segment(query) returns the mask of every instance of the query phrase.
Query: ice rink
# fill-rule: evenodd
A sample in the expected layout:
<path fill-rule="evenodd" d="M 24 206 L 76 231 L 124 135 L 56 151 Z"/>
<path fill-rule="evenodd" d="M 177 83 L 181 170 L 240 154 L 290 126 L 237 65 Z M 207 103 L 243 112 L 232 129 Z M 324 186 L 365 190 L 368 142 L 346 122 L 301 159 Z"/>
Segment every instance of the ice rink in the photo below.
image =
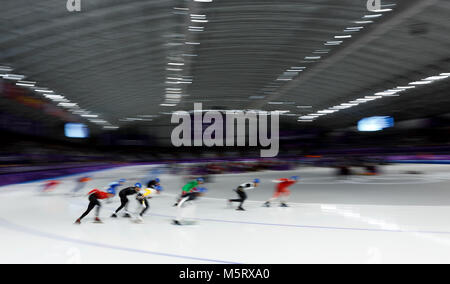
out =
<path fill-rule="evenodd" d="M 124 218 L 113 219 L 109 217 L 119 203 L 117 196 L 112 204 L 103 203 L 101 214 L 104 224 L 93 224 L 94 211 L 79 225 L 72 224 L 86 209 L 88 202 L 87 197 L 71 197 L 70 192 L 75 186 L 75 176 L 62 178 L 62 184 L 52 192 L 43 193 L 39 191 L 42 181 L 24 184 L 0 187 L 0 263 L 245 263 L 450 263 L 450 165 L 395 165 L 383 167 L 380 176 L 354 176 L 348 179 L 336 179 L 333 170 L 322 168 L 302 168 L 288 172 L 264 172 L 220 175 L 205 186 L 210 190 L 188 213 L 195 219 L 192 225 L 175 226 L 170 223 L 177 210 L 172 206 L 183 182 L 182 177 L 165 174 L 159 175 L 165 192 L 150 200 L 150 208 L 141 225 Z M 105 188 L 110 182 L 126 177 L 128 187 L 149 174 L 151 166 L 119 168 L 92 173 L 93 181 L 88 183 L 89 190 L 96 187 Z M 262 203 L 273 194 L 274 184 L 270 180 L 299 174 L 303 178 L 293 187 L 288 209 L 275 204 L 270 208 L 261 207 Z M 237 195 L 231 190 L 241 183 L 251 181 L 257 177 L 261 179 L 261 186 L 248 192 L 249 198 L 244 206 L 248 211 L 242 212 L 227 207 L 226 200 Z M 129 207 L 134 211 L 140 208 L 132 196 Z M 408 171 L 421 171 L 414 175 Z"/>

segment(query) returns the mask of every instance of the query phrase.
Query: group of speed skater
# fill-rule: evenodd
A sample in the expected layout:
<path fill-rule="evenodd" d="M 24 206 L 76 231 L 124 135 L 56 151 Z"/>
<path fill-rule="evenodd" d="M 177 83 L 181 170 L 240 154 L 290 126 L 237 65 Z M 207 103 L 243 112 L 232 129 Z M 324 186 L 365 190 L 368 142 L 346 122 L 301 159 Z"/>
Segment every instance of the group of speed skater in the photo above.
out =
<path fill-rule="evenodd" d="M 155 193 L 159 194 L 162 190 L 159 177 L 148 182 L 147 187 L 144 189 L 141 183 L 137 183 L 133 186 L 125 188 L 119 191 L 118 195 L 121 203 L 111 216 L 111 218 L 117 218 L 120 211 L 125 208 L 124 218 L 132 218 L 132 214 L 128 210 L 129 196 L 136 195 L 136 199 L 142 208 L 141 212 L 135 217 L 135 222 L 142 222 L 142 217 L 149 208 L 148 199 Z M 101 223 L 99 216 L 101 205 L 100 200 L 111 200 L 116 194 L 119 187 L 123 185 L 126 181 L 122 179 L 117 182 L 112 183 L 106 191 L 102 191 L 98 189 L 91 190 L 88 194 L 89 204 L 87 209 L 75 222 L 75 224 L 81 224 L 82 219 L 85 217 L 96 207 L 96 212 L 95 223 Z M 174 205 L 178 208 L 178 215 L 173 221 L 173 225 L 181 225 L 181 209 L 186 202 L 195 200 L 200 196 L 206 193 L 207 189 L 201 186 L 205 181 L 201 177 L 187 183 L 183 186 L 181 194 Z M 270 207 L 272 202 L 280 198 L 280 207 L 288 207 L 287 203 L 290 193 L 289 187 L 296 183 L 299 179 L 296 175 L 289 178 L 282 178 L 272 181 L 276 183 L 274 195 L 262 205 L 265 207 Z M 243 206 L 247 196 L 246 192 L 259 186 L 260 180 L 255 178 L 252 182 L 248 182 L 240 185 L 234 190 L 237 194 L 239 198 L 226 200 L 230 208 L 234 202 L 240 203 L 236 210 L 241 211 L 245 211 Z"/>

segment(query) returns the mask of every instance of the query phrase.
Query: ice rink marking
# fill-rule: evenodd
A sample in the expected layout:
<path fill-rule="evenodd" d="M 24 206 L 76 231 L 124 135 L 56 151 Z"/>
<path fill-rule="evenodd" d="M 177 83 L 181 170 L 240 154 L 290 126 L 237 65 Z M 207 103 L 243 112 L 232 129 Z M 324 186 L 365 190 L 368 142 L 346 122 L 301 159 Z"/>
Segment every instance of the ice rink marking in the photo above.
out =
<path fill-rule="evenodd" d="M 240 221 L 219 219 L 205 218 L 187 218 L 198 221 L 213 222 L 221 223 L 238 224 L 254 225 L 263 226 L 282 227 L 293 228 L 308 229 L 331 230 L 354 231 L 381 232 L 394 233 L 426 234 L 431 234 L 450 235 L 450 231 L 432 231 L 410 230 L 396 230 L 371 228 L 343 227 L 327 226 L 309 225 L 289 224 L 267 223 L 248 221 Z M 153 216 L 157 217 L 174 219 L 176 216 L 149 212 L 144 216 Z M 110 210 L 114 210 L 115 208 L 108 206 L 101 205 L 102 207 Z M 79 202 L 75 203 L 69 202 L 75 205 L 81 207 L 85 207 Z M 216 198 L 208 198 L 210 199 L 214 199 L 221 200 Z"/>
<path fill-rule="evenodd" d="M 50 239 L 72 243 L 103 248 L 138 253 L 145 254 L 162 256 L 176 258 L 187 259 L 199 261 L 216 263 L 229 264 L 240 264 L 235 262 L 220 260 L 211 259 L 196 257 L 179 255 L 166 253 L 143 250 L 139 249 L 129 248 L 111 245 L 88 241 L 71 238 L 50 233 L 44 232 L 38 230 L 25 227 L 17 224 L 11 223 L 1 218 L 0 219 L 0 226 L 7 229 L 27 234 L 45 238 Z"/>

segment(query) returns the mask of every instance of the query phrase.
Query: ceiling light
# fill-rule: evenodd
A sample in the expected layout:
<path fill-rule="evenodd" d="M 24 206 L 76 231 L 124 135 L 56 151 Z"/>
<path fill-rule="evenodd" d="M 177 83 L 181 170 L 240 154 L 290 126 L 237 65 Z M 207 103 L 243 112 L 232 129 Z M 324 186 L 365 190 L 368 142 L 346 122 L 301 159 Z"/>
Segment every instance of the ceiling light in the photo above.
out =
<path fill-rule="evenodd" d="M 339 39 L 352 38 L 352 36 L 350 35 L 343 35 L 341 36 L 336 36 L 333 38 Z"/>
<path fill-rule="evenodd" d="M 323 45 L 339 45 L 344 42 L 342 41 L 328 41 Z"/>
<path fill-rule="evenodd" d="M 415 81 L 417 82 L 412 82 L 408 84 L 410 85 L 424 85 L 432 83 L 432 81 Z"/>
<path fill-rule="evenodd" d="M 4 79 L 13 80 L 19 81 L 25 79 L 25 76 L 24 75 L 12 74 L 2 74 L 2 76 Z"/>
<path fill-rule="evenodd" d="M 37 82 L 24 81 L 20 81 L 16 83 L 17 86 L 30 87 L 34 87 L 36 83 Z"/>
<path fill-rule="evenodd" d="M 417 88 L 414 86 L 399 86 L 401 87 L 397 87 L 397 89 L 403 89 L 404 90 Z"/>
<path fill-rule="evenodd" d="M 66 107 L 68 108 L 75 107 L 78 105 L 75 103 L 68 103 L 62 102 L 57 105 L 59 106 Z"/>
<path fill-rule="evenodd" d="M 0 66 L 0 71 L 5 72 L 9 72 L 13 71 L 13 68 L 6 66 Z"/>
<path fill-rule="evenodd" d="M 389 12 L 393 10 L 391 9 L 381 9 L 379 10 L 374 10 L 371 12 L 380 13 Z"/>
<path fill-rule="evenodd" d="M 427 81 L 429 80 L 432 81 L 444 79 L 448 78 L 449 76 L 442 75 L 440 76 L 435 76 L 429 77 L 425 79 L 422 79 Z"/>
<path fill-rule="evenodd" d="M 41 93 L 53 93 L 53 91 L 52 90 L 44 89 L 35 89 L 36 92 Z"/>
<path fill-rule="evenodd" d="M 377 18 L 383 16 L 383 14 L 374 14 L 370 15 L 366 15 L 362 18 Z"/>

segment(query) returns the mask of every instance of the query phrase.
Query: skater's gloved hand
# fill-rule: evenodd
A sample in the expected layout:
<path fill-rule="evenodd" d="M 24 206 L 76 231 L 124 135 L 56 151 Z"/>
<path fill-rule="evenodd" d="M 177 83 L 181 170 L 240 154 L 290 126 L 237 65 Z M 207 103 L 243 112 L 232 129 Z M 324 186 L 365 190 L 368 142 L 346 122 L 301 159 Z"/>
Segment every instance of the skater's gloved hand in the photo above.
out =
<path fill-rule="evenodd" d="M 154 188 L 158 191 L 162 191 L 163 189 L 163 187 L 161 186 L 156 186 L 156 188 Z"/>
<path fill-rule="evenodd" d="M 198 187 L 197 192 L 203 193 L 207 192 L 207 188 L 199 188 Z"/>

